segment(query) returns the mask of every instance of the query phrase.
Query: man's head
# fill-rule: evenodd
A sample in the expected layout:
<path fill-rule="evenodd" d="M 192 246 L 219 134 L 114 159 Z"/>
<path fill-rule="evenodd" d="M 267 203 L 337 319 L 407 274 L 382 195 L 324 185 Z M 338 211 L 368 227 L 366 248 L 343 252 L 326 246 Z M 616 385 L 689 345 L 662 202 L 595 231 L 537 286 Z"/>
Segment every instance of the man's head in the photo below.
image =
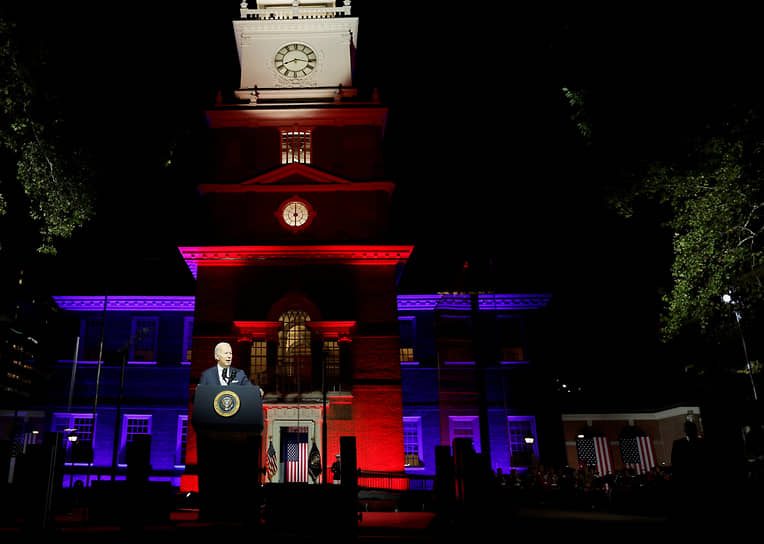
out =
<path fill-rule="evenodd" d="M 218 365 L 224 368 L 231 366 L 232 358 L 232 350 L 230 344 L 222 342 L 217 344 L 214 351 L 214 357 Z"/>

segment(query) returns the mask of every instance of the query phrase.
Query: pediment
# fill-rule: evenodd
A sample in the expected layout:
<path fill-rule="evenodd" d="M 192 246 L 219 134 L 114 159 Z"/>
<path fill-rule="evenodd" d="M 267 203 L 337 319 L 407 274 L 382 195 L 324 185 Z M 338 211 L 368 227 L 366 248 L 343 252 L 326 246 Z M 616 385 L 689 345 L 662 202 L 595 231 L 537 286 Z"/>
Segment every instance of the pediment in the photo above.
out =
<path fill-rule="evenodd" d="M 210 193 L 228 193 L 267 192 L 287 190 L 320 191 L 384 191 L 392 194 L 394 186 L 391 182 L 355 182 L 331 174 L 301 163 L 291 163 L 238 183 L 230 184 L 202 184 L 197 187 L 203 194 Z"/>
<path fill-rule="evenodd" d="M 305 164 L 299 163 L 291 163 L 266 173 L 242 182 L 241 185 L 294 185 L 327 184 L 352 184 L 353 182 L 319 170 Z"/>

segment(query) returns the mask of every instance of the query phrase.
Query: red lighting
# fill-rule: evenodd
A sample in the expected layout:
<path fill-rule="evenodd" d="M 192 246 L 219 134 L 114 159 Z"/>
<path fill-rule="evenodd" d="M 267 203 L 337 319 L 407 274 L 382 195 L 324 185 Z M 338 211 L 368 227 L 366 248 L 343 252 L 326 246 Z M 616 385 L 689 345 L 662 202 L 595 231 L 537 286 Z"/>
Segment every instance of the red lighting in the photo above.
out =
<path fill-rule="evenodd" d="M 305 246 L 274 245 L 272 246 L 199 246 L 178 248 L 193 274 L 201 266 L 243 266 L 281 264 L 325 263 L 330 264 L 360 265 L 393 266 L 407 262 L 413 250 L 413 246 L 407 245 L 327 245 Z"/>
<path fill-rule="evenodd" d="M 319 332 L 323 338 L 335 338 L 340 342 L 351 342 L 351 331 L 356 325 L 356 321 L 312 321 L 306 323 L 309 329 Z"/>
<path fill-rule="evenodd" d="M 234 324 L 241 336 L 240 341 L 249 341 L 255 338 L 276 339 L 278 331 L 281 327 L 282 323 L 279 321 L 234 321 Z"/>

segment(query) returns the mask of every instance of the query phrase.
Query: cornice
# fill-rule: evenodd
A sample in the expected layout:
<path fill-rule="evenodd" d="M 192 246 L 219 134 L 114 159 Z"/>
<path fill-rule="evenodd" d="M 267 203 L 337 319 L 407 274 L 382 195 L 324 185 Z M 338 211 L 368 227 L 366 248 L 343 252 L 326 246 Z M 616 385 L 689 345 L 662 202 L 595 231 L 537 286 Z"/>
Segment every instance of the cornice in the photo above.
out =
<path fill-rule="evenodd" d="M 237 329 L 239 334 L 249 339 L 262 338 L 273 340 L 277 338 L 278 332 L 282 325 L 281 321 L 233 321 L 234 325 Z"/>
<path fill-rule="evenodd" d="M 391 194 L 394 190 L 395 185 L 391 182 L 361 182 L 357 183 L 349 184 L 318 185 L 320 184 L 268 185 L 242 184 L 202 184 L 197 187 L 202 194 L 219 193 L 268 193 L 291 192 L 309 193 L 324 192 L 359 192 L 364 191 L 368 192 L 381 191 Z"/>
<path fill-rule="evenodd" d="M 318 245 L 316 246 L 218 246 L 196 247 L 178 247 L 179 251 L 195 277 L 200 266 L 242 266 L 280 264 L 305 264 L 309 263 L 330 264 L 390 266 L 406 263 L 414 246 L 382 245 Z"/>
<path fill-rule="evenodd" d="M 246 46 L 247 41 L 251 39 L 276 34 L 287 33 L 291 34 L 297 32 L 301 33 L 312 32 L 320 34 L 337 33 L 350 36 L 349 32 L 357 29 L 359 21 L 357 17 L 337 17 L 333 18 L 304 18 L 294 19 L 290 18 L 278 19 L 241 19 L 232 21 L 238 44 Z"/>
<path fill-rule="evenodd" d="M 106 311 L 171 311 L 194 312 L 195 296 L 110 296 L 98 295 L 96 296 L 54 296 L 53 298 L 61 309 L 76 311 L 103 311 L 106 304 Z"/>
<path fill-rule="evenodd" d="M 387 119 L 387 108 L 382 106 L 354 107 L 349 107 L 342 105 L 326 105 L 322 107 L 269 108 L 260 106 L 245 107 L 236 109 L 220 109 L 210 110 L 206 112 L 209 128 L 236 127 L 277 127 L 281 128 L 306 127 L 312 127 L 319 124 L 323 126 L 368 125 L 376 125 L 384 127 Z"/>
<path fill-rule="evenodd" d="M 471 300 L 469 294 L 432 294 L 428 295 L 398 295 L 398 311 L 431 310 L 460 310 L 467 311 L 471 310 Z M 478 299 L 478 310 L 506 310 L 537 309 L 545 307 L 551 298 L 550 294 L 479 294 Z"/>

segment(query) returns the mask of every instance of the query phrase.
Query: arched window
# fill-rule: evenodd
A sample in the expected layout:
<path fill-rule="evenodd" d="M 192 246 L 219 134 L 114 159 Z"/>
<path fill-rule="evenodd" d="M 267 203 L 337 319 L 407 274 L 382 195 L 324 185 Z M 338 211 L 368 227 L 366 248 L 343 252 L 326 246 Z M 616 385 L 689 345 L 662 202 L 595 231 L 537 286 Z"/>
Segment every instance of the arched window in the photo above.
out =
<path fill-rule="evenodd" d="M 279 377 L 279 388 L 284 392 L 299 392 L 311 386 L 310 380 L 312 363 L 311 354 L 311 341 L 310 332 L 306 324 L 311 319 L 306 312 L 297 308 L 291 308 L 278 317 L 282 324 L 279 334 L 278 357 L 278 364 L 277 373 Z"/>

